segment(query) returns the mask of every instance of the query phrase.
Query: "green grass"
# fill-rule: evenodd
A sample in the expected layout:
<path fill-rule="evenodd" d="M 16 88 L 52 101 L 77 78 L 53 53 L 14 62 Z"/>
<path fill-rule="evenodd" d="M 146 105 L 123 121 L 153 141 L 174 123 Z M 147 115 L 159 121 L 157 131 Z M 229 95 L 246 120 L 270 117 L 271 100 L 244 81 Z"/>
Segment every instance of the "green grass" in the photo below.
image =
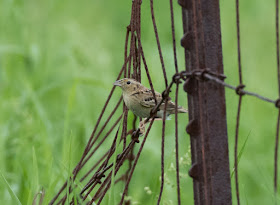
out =
<path fill-rule="evenodd" d="M 113 1 L 109 2 L 82 0 L 41 1 L 29 0 L 22 1 L 0 0 L 0 159 L 1 168 L 0 187 L 0 202 L 7 204 L 30 204 L 36 194 L 45 189 L 46 194 L 44 202 L 47 203 L 71 174 L 72 170 L 80 158 L 113 83 L 123 63 L 123 55 L 126 27 L 129 23 L 131 1 Z M 242 204 L 270 204 L 274 203 L 273 182 L 273 163 L 277 110 L 273 105 L 245 96 L 241 114 L 239 150 L 242 154 L 239 163 L 240 195 Z M 262 1 L 248 0 L 240 2 L 241 34 L 242 64 L 246 89 L 276 99 L 277 95 L 275 19 L 274 0 Z M 128 196 L 133 202 L 143 204 L 155 204 L 160 187 L 160 162 L 161 122 L 155 122 L 142 153 L 130 185 Z M 237 51 L 235 19 L 235 1 L 220 0 L 224 68 L 227 78 L 226 82 L 234 85 L 238 85 L 237 70 Z M 147 61 L 156 90 L 163 91 L 164 83 L 158 80 L 161 69 L 150 14 L 149 1 L 143 1 L 142 10 L 142 41 Z M 186 174 L 190 167 L 189 136 L 184 132 L 189 116 L 181 114 L 179 128 L 180 172 L 182 189 L 181 193 L 183 204 L 193 204 L 192 179 Z M 169 2 L 155 1 L 155 13 L 169 81 L 174 72 L 170 26 Z M 175 174 L 174 167 L 175 161 L 174 118 L 167 122 L 165 171 L 166 181 L 161 204 L 176 204 Z M 233 168 L 234 135 L 236 114 L 238 99 L 234 91 L 226 90 L 227 112 L 230 161 L 230 167 Z M 174 1 L 178 58 L 180 71 L 184 69 L 184 52 L 179 42 L 182 36 L 181 7 Z M 121 93 L 120 89 L 116 91 L 105 114 L 107 117 Z M 97 159 L 109 147 L 114 135 L 112 134 L 96 155 Z M 114 200 L 118 201 L 124 184 L 120 183 L 114 186 Z M 179 99 L 182 106 L 187 107 L 186 96 L 181 88 Z M 236 204 L 234 178 L 232 177 L 233 204 Z M 148 85 L 143 71 L 143 83 Z M 77 186 L 77 191 L 85 184 L 81 183 Z M 103 204 L 109 203 L 106 197 Z M 115 117 L 110 124 L 114 123 Z M 172 95 L 174 100 L 174 89 Z"/>
<path fill-rule="evenodd" d="M 4 186 L 9 193 L 11 198 L 11 202 L 21 205 L 21 203 L 17 196 L 16 195 L 16 194 L 12 189 L 8 182 L 2 173 L 1 174 L 2 180 L 1 180 Z"/>

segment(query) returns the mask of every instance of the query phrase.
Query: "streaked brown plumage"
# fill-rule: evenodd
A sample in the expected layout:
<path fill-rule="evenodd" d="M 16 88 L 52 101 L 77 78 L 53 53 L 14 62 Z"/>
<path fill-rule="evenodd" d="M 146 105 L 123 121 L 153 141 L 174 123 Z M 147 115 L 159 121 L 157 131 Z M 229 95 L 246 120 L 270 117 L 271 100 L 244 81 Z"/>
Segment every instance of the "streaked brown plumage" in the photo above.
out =
<path fill-rule="evenodd" d="M 140 83 L 133 79 L 125 78 L 115 82 L 114 85 L 121 87 L 121 88 L 123 92 L 123 99 L 125 103 L 129 110 L 130 110 L 136 115 L 143 118 L 146 118 L 150 116 L 150 112 L 156 104 L 153 95 L 152 91 L 144 86 Z M 171 114 L 175 114 L 175 103 L 168 99 L 168 101 L 166 113 L 167 113 L 167 117 Z M 162 118 L 163 116 L 165 103 L 162 103 L 156 115 L 157 118 Z M 178 113 L 185 113 L 188 111 L 187 110 L 180 106 L 178 106 Z M 155 93 L 157 101 L 158 103 L 162 98 L 161 94 L 157 92 L 155 92 Z"/>

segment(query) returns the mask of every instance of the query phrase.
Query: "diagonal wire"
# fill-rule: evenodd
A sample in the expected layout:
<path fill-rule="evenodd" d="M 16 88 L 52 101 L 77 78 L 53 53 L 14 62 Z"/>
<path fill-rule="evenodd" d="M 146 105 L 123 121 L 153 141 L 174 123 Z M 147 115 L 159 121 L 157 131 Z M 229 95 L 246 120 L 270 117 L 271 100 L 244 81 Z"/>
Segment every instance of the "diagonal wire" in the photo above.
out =
<path fill-rule="evenodd" d="M 101 141 L 99 143 L 88 156 L 83 162 L 82 165 L 83 167 L 93 155 L 103 143 L 107 138 L 116 126 L 117 126 L 120 121 L 122 117 L 122 114 L 116 121 L 110 129 L 105 135 Z"/>
<path fill-rule="evenodd" d="M 73 173 L 73 182 L 75 179 L 77 174 L 81 168 L 82 163 L 84 159 L 88 153 L 89 152 L 89 148 L 93 139 L 93 138 L 103 116 L 111 98 L 114 92 L 115 88 L 115 85 L 111 90 L 109 95 L 108 96 L 103 108 L 99 116 L 93 131 L 87 144 L 83 154 L 80 160 L 77 165 L 74 169 L 72 173 Z M 66 187 L 67 185 L 67 180 L 59 190 L 58 192 L 49 203 L 50 205 L 54 204 L 54 203 L 62 192 Z M 124 65 L 118 75 L 117 79 L 119 79 L 122 74 L 124 70 L 125 65 Z M 128 60 L 124 63 L 126 64 L 128 61 Z"/>
<path fill-rule="evenodd" d="M 109 135 L 120 121 L 122 117 L 122 114 L 113 125 L 108 132 L 99 143 L 90 154 L 88 154 L 86 158 L 83 161 L 80 166 L 80 169 L 84 167 L 84 166 L 93 155 L 103 143 L 107 138 Z M 103 126 L 96 137 L 93 141 L 90 147 L 90 149 L 91 149 L 96 141 L 96 140 L 101 133 L 104 129 L 108 122 L 119 106 L 121 101 L 119 100 L 117 104 L 108 118 L 108 119 Z M 67 182 L 62 186 L 65 188 L 67 184 Z M 66 193 L 64 197 L 66 201 Z M 70 192 L 71 193 L 72 189 Z"/>
<path fill-rule="evenodd" d="M 93 131 L 86 147 L 83 154 L 81 159 L 78 164 L 74 170 L 73 176 L 73 180 L 75 180 L 77 174 L 81 168 L 81 165 L 85 157 L 89 151 L 91 146 L 91 142 L 93 141 L 93 138 L 103 116 L 111 98 L 115 89 L 115 87 L 114 85 L 106 101 L 104 106 L 98 119 L 95 127 Z M 127 60 L 124 65 L 121 70 L 121 71 L 118 76 L 117 79 L 118 80 L 123 72 L 127 62 Z"/>
<path fill-rule="evenodd" d="M 120 203 L 121 204 L 123 204 L 124 200 L 124 196 L 125 196 L 128 190 L 128 187 L 132 177 L 134 171 L 139 158 L 142 151 L 144 145 L 146 141 L 148 135 L 152 126 L 154 121 L 154 117 L 153 116 L 152 120 L 149 125 L 147 132 L 146 132 L 143 140 L 140 147 L 135 159 L 135 160 L 132 167 L 127 180 L 122 196 Z"/>
<path fill-rule="evenodd" d="M 115 86 L 113 86 L 105 102 L 104 107 L 103 107 L 93 131 L 87 144 L 83 154 L 80 160 L 77 165 L 74 169 L 72 173 L 73 173 L 73 182 L 75 179 L 77 174 L 81 168 L 82 166 L 83 161 L 87 155 L 90 150 L 89 147 L 90 147 L 98 127 L 104 114 L 106 109 L 113 94 L 115 89 Z M 59 190 L 58 192 L 49 203 L 50 205 L 54 204 L 57 199 L 66 187 L 67 185 L 67 180 Z M 122 68 L 119 73 L 117 79 L 118 80 L 124 71 L 124 69 L 130 58 L 130 56 L 129 56 L 122 67 Z"/>
<path fill-rule="evenodd" d="M 108 162 L 114 153 L 116 149 L 116 145 L 119 129 L 118 129 L 116 133 L 110 149 L 109 148 L 109 153 L 107 157 L 107 158 L 102 165 L 103 166 L 100 166 L 98 170 L 93 176 L 89 182 L 83 189 L 81 193 L 82 194 L 89 188 L 90 188 L 87 193 L 83 198 L 84 201 L 91 192 L 97 184 L 98 182 L 98 178 L 96 178 L 96 174 L 102 175 L 113 166 L 112 162 L 109 166 L 107 166 Z M 98 191 L 93 198 L 95 198 L 103 188 L 103 186 L 101 186 Z M 106 180 L 105 180 L 102 185 L 103 185 Z M 109 176 L 108 174 L 107 179 Z"/>
<path fill-rule="evenodd" d="M 95 201 L 94 200 L 99 198 L 97 205 L 101 203 L 105 195 L 109 189 L 111 184 L 111 180 L 110 179 L 112 175 L 112 170 L 104 181 L 102 185 L 96 193 L 94 197 L 92 198 L 91 202 Z M 117 165 L 116 164 L 116 169 L 114 174 L 115 176 L 118 172 L 123 162 L 126 158 L 129 153 L 130 153 L 134 146 L 137 140 L 136 138 L 135 138 L 126 149 L 125 152 L 125 153 L 120 159 Z M 103 192 L 101 194 L 101 190 L 103 190 Z M 107 184 L 106 188 L 105 186 Z M 105 187 L 104 191 L 103 189 Z"/>

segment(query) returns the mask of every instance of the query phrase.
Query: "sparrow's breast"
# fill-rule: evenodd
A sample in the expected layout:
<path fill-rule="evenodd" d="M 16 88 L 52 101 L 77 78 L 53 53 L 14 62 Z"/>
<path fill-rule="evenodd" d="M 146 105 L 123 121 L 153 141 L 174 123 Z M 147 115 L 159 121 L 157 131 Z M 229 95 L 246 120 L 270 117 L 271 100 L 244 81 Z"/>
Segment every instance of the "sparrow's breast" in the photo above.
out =
<path fill-rule="evenodd" d="M 124 102 L 128 109 L 132 111 L 136 116 L 140 117 L 145 118 L 149 117 L 150 113 L 150 109 L 142 106 L 139 101 L 138 99 L 137 101 L 137 96 L 130 96 L 123 94 L 123 98 Z"/>

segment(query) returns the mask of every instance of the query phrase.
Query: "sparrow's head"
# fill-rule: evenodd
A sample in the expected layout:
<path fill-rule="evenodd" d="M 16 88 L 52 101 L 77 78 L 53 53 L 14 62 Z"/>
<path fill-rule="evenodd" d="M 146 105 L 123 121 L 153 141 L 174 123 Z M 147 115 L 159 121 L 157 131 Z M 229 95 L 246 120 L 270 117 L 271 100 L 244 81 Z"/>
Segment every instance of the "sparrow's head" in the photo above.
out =
<path fill-rule="evenodd" d="M 138 89 L 139 88 L 141 84 L 137 81 L 133 79 L 127 78 L 123 78 L 125 79 L 122 79 L 115 81 L 113 85 L 118 86 L 122 88 L 123 92 L 132 92 Z"/>

